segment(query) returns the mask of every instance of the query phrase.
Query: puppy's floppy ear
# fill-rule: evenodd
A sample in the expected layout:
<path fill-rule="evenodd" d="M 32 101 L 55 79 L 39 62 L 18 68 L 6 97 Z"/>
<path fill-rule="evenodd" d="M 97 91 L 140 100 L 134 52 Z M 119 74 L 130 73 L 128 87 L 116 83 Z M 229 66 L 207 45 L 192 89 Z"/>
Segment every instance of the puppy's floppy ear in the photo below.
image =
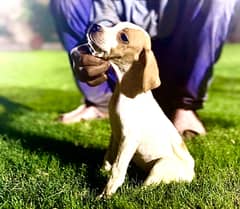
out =
<path fill-rule="evenodd" d="M 128 97 L 133 98 L 138 94 L 155 88 L 159 86 L 160 85 L 159 72 L 156 60 L 152 51 L 147 49 L 143 48 L 139 56 L 135 57 L 135 60 L 130 68 L 125 74 L 122 79 L 120 87 L 120 91 Z"/>
<path fill-rule="evenodd" d="M 154 55 L 152 51 L 152 50 L 147 49 L 143 49 L 139 57 L 139 61 L 143 63 L 143 75 L 142 88 L 144 92 L 145 92 L 152 89 L 157 88 L 160 84 L 159 72 L 157 63 Z"/>

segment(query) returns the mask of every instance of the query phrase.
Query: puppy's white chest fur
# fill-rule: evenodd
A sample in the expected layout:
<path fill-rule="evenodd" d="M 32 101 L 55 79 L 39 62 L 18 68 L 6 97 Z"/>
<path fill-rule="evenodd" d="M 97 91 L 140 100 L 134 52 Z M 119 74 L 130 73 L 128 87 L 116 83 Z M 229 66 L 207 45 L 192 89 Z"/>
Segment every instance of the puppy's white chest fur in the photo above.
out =
<path fill-rule="evenodd" d="M 129 98 L 124 95 L 120 93 L 118 98 L 118 102 L 115 107 L 116 109 L 115 113 L 119 118 L 119 124 L 115 124 L 114 131 L 118 131 L 120 135 L 123 135 L 123 138 L 116 138 L 118 139 L 122 139 L 126 136 L 130 135 L 129 140 L 131 140 L 133 144 L 137 143 L 137 147 L 133 157 L 133 161 L 139 166 L 145 170 L 149 170 L 155 160 L 162 158 L 170 157 L 174 155 L 172 146 L 170 145 L 173 143 L 182 143 L 181 138 L 172 124 L 164 114 L 163 112 L 156 102 L 152 95 L 151 91 L 147 91 L 149 92 L 139 94 L 133 99 Z M 115 130 L 120 128 L 121 126 L 121 130 Z"/>

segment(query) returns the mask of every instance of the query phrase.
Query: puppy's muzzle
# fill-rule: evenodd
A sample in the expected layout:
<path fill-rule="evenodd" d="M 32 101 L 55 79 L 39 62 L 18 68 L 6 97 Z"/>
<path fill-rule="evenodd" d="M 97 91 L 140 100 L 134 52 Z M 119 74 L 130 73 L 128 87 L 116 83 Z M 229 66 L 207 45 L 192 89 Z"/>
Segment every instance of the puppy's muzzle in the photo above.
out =
<path fill-rule="evenodd" d="M 105 56 L 104 55 L 104 50 L 99 46 L 102 45 L 104 41 L 103 39 L 103 35 L 104 31 L 102 26 L 98 24 L 93 24 L 89 29 L 87 34 L 88 44 L 89 45 L 93 55 L 101 57 Z"/>

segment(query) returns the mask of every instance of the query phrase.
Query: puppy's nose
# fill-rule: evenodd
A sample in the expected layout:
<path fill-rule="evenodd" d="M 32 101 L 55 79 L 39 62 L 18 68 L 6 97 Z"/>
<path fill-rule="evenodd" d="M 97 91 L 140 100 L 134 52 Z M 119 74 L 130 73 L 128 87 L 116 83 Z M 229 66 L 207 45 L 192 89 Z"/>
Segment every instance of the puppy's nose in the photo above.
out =
<path fill-rule="evenodd" d="M 102 27 L 101 26 L 97 24 L 93 24 L 90 29 L 90 31 L 89 29 L 90 33 L 94 33 L 102 31 Z"/>

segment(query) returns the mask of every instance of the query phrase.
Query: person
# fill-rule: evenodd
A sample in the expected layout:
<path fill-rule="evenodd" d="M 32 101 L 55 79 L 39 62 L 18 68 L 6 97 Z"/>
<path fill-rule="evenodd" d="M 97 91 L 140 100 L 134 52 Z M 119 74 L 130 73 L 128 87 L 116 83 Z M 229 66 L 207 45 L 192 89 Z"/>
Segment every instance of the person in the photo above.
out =
<path fill-rule="evenodd" d="M 70 56 L 71 50 L 77 46 L 86 43 L 86 34 L 90 25 L 96 22 L 103 21 L 115 23 L 122 21 L 128 21 L 143 27 L 150 35 L 152 39 L 152 47 L 159 66 L 161 83 L 160 87 L 152 91 L 154 96 L 159 104 L 181 134 L 185 135 L 192 134 L 205 134 L 206 131 L 196 112 L 198 109 L 202 108 L 207 94 L 207 89 L 213 73 L 213 67 L 221 54 L 221 50 L 226 39 L 230 22 L 234 12 L 234 9 L 239 0 L 155 0 L 151 1 L 143 0 L 117 0 L 113 1 L 109 0 L 51 0 L 50 6 L 56 26 L 57 32 L 63 45 L 69 56 L 70 62 L 74 61 L 76 64 L 72 67 L 75 80 L 85 99 L 84 104 L 69 113 L 63 114 L 60 120 L 64 123 L 69 123 L 98 118 L 103 118 L 107 117 L 107 106 L 113 90 L 116 77 L 111 69 L 110 64 L 106 61 L 91 55 L 87 50 L 83 50 L 77 55 Z"/>

